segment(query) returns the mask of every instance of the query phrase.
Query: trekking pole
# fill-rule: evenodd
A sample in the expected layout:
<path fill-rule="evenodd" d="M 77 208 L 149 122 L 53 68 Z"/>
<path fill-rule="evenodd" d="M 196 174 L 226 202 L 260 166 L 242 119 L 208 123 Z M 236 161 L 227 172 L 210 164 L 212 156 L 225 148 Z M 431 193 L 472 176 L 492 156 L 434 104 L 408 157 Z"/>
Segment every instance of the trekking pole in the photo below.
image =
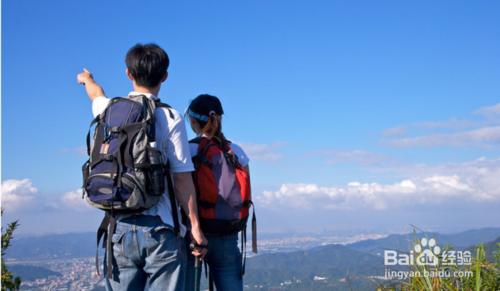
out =
<path fill-rule="evenodd" d="M 194 263 L 194 291 L 198 291 L 200 290 L 200 286 L 201 268 L 201 258 L 197 257 L 194 257 L 195 262 Z M 193 250 L 196 248 L 195 242 L 194 244 L 193 241 L 190 245 L 190 249 Z"/>
<path fill-rule="evenodd" d="M 200 281 L 201 263 L 201 259 L 197 257 L 195 257 L 194 270 L 194 291 L 199 291 L 200 289 Z"/>

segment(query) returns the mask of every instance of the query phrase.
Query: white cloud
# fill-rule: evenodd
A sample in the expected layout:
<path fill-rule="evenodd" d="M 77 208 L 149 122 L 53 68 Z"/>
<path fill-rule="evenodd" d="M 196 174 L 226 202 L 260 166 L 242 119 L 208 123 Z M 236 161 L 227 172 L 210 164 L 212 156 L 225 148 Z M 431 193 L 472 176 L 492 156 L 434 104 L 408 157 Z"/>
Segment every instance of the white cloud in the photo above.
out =
<path fill-rule="evenodd" d="M 419 122 L 414 124 L 413 127 L 417 128 L 426 129 L 439 129 L 444 130 L 442 129 L 461 130 L 471 128 L 478 126 L 480 124 L 476 121 L 461 119 L 453 118 L 448 120 L 442 121 L 429 121 Z"/>
<path fill-rule="evenodd" d="M 497 104 L 490 106 L 483 107 L 475 111 L 476 114 L 482 115 L 489 118 L 494 117 L 499 117 L 500 115 L 500 103 L 497 103 Z"/>
<path fill-rule="evenodd" d="M 382 131 L 382 136 L 387 138 L 394 137 L 399 137 L 409 133 L 412 131 L 417 131 L 417 132 L 433 130 L 435 131 L 458 130 L 458 131 L 472 129 L 485 124 L 480 122 L 471 120 L 453 118 L 448 120 L 442 121 L 428 121 L 418 122 L 406 125 L 402 125 L 386 129 Z"/>
<path fill-rule="evenodd" d="M 404 135 L 407 131 L 409 129 L 405 126 L 396 126 L 398 127 L 394 127 L 386 129 L 382 132 L 382 135 L 385 137 L 395 137 Z"/>
<path fill-rule="evenodd" d="M 61 207 L 68 208 L 78 211 L 85 211 L 93 209 L 82 197 L 82 190 L 83 189 L 79 188 L 78 189 L 64 193 L 61 199 L 62 204 Z"/>
<path fill-rule="evenodd" d="M 331 164 L 348 163 L 354 163 L 359 164 L 365 166 L 375 166 L 393 162 L 391 158 L 374 152 L 363 150 L 356 149 L 352 150 L 325 150 L 319 151 L 314 153 L 314 155 L 318 155 L 326 159 L 327 163 Z"/>
<path fill-rule="evenodd" d="M 488 126 L 466 131 L 458 132 L 426 135 L 415 137 L 400 138 L 386 141 L 387 144 L 395 146 L 407 147 L 418 146 L 425 146 L 429 147 L 438 146 L 478 146 L 487 147 L 499 144 L 500 142 L 500 126 Z"/>
<path fill-rule="evenodd" d="M 472 199 L 479 201 L 485 201 L 500 200 L 500 178 L 500 158 L 492 159 L 488 159 L 483 157 L 472 161 L 460 163 L 450 163 L 436 166 L 428 165 L 420 165 L 416 167 L 410 167 L 403 171 L 420 175 L 427 173 L 439 173 L 443 175 L 454 175 L 460 178 L 464 184 L 469 185 L 470 189 L 466 189 Z"/>
<path fill-rule="evenodd" d="M 7 180 L 2 182 L 2 195 L 1 197 L 2 207 L 10 212 L 27 208 L 30 208 L 30 211 L 45 211 L 48 209 L 57 210 L 86 211 L 93 208 L 88 205 L 82 198 L 82 192 L 81 188 L 71 191 L 65 192 L 62 196 L 50 195 L 39 195 L 38 189 L 33 186 L 30 179 L 23 179 L 21 180 Z"/>
<path fill-rule="evenodd" d="M 425 147 L 448 146 L 473 146 L 485 148 L 491 147 L 500 144 L 500 104 L 480 108 L 472 113 L 479 115 L 479 118 L 470 117 L 466 119 L 454 118 L 444 121 L 427 121 L 415 123 L 408 125 L 399 126 L 387 129 L 382 132 L 382 136 L 385 138 L 384 143 L 389 145 L 403 147 L 412 147 L 421 146 Z"/>
<path fill-rule="evenodd" d="M 251 160 L 270 161 L 275 161 L 279 160 L 283 158 L 283 154 L 277 151 L 286 144 L 282 142 L 274 142 L 276 143 L 266 144 L 244 143 L 239 144 L 247 154 Z"/>
<path fill-rule="evenodd" d="M 275 206 L 312 209 L 351 209 L 366 208 L 379 210 L 406 207 L 412 207 L 417 204 L 423 205 L 465 201 L 472 201 L 480 203 L 487 203 L 491 201 L 500 201 L 500 159 L 490 160 L 482 158 L 472 162 L 436 167 L 424 167 L 420 166 L 419 170 L 427 174 L 420 176 L 416 176 L 393 183 L 364 183 L 356 181 L 340 187 L 298 183 L 283 184 L 277 191 L 265 191 L 255 199 L 258 203 L 271 208 Z"/>
<path fill-rule="evenodd" d="M 28 205 L 33 201 L 35 197 L 38 192 L 37 188 L 33 187 L 32 183 L 30 179 L 26 179 L 18 180 L 13 179 L 11 180 L 7 180 L 2 182 L 1 186 L 2 190 L 2 195 L 1 199 L 2 203 L 2 207 L 8 210 L 15 210 L 19 209 Z"/>

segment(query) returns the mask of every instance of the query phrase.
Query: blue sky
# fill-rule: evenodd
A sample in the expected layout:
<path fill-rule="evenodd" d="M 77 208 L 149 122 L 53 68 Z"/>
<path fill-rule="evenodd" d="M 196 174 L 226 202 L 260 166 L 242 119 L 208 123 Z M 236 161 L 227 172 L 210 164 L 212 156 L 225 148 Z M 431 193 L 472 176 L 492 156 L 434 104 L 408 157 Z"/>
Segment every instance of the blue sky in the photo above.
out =
<path fill-rule="evenodd" d="M 94 230 L 100 213 L 89 210 L 75 198 L 81 182 L 80 165 L 86 158 L 81 152 L 91 115 L 90 106 L 82 87 L 76 84 L 75 76 L 84 67 L 89 68 L 111 97 L 127 94 L 131 87 L 124 73 L 124 56 L 128 48 L 138 42 L 155 42 L 165 48 L 171 59 L 170 75 L 160 94 L 164 101 L 183 111 L 190 99 L 203 92 L 220 96 L 225 109 L 224 130 L 229 138 L 242 144 L 250 154 L 254 189 L 262 229 L 270 231 L 321 229 L 396 231 L 411 223 L 434 229 L 453 229 L 491 226 L 499 221 L 500 189 L 494 178 L 500 171 L 500 105 L 500 40 L 500 3 L 493 1 L 271 1 L 236 2 L 232 1 L 178 3 L 150 0 L 139 5 L 133 1 L 53 1 L 47 2 L 22 0 L 2 2 L 2 160 L 3 202 L 8 218 L 20 218 L 26 233 L 37 232 Z M 291 209 L 297 213 L 296 217 L 288 218 Z"/>

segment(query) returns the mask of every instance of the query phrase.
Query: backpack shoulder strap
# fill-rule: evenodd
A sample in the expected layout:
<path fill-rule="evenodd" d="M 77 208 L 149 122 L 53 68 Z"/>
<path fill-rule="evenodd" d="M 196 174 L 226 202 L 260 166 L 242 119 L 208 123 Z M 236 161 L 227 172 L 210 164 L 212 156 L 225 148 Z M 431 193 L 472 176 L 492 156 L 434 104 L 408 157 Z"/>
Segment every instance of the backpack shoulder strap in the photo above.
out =
<path fill-rule="evenodd" d="M 189 144 L 193 144 L 197 145 L 197 149 L 195 154 L 192 156 L 193 162 L 194 163 L 196 168 L 198 163 L 202 163 L 210 166 L 211 168 L 211 163 L 208 159 L 207 157 L 207 153 L 211 146 L 215 146 L 215 144 L 208 139 L 204 137 L 197 137 L 189 141 Z"/>
<path fill-rule="evenodd" d="M 115 96 L 117 97 L 110 98 L 110 102 L 109 104 L 116 102 L 123 99 L 126 99 L 126 97 L 119 96 Z"/>
<path fill-rule="evenodd" d="M 155 100 L 155 103 L 156 107 L 161 108 L 166 108 L 168 110 L 170 117 L 170 118 L 174 119 L 175 117 L 172 111 L 172 107 L 168 104 L 164 103 L 159 100 Z"/>
<path fill-rule="evenodd" d="M 198 149 L 198 154 L 201 154 L 205 158 L 209 150 L 212 146 L 217 146 L 213 141 L 209 139 L 204 137 L 200 137 L 200 139 Z"/>
<path fill-rule="evenodd" d="M 164 168 L 167 180 L 167 189 L 172 211 L 172 215 L 174 226 L 174 233 L 178 236 L 180 233 L 180 225 L 177 211 L 178 205 L 175 196 L 172 178 L 170 174 L 170 165 L 168 160 L 164 166 Z M 172 111 L 172 107 L 166 103 L 162 103 L 159 99 L 154 100 L 154 104 L 156 108 L 166 108 L 169 113 L 170 118 L 174 119 L 175 117 Z M 156 135 L 155 138 L 156 140 Z"/>
<path fill-rule="evenodd" d="M 166 167 L 167 188 L 171 205 L 171 209 L 174 226 L 174 232 L 178 237 L 180 234 L 180 226 L 178 214 L 178 206 L 174 191 L 175 191 L 173 184 L 172 178 L 170 174 L 170 166 L 168 162 L 167 163 Z"/>
<path fill-rule="evenodd" d="M 198 144 L 200 144 L 202 137 L 199 136 L 190 140 L 189 139 L 189 143 Z"/>
<path fill-rule="evenodd" d="M 196 145 L 196 151 L 193 155 L 192 158 L 194 162 L 195 160 L 198 155 L 199 149 L 199 145 L 201 141 L 202 137 L 198 136 L 188 141 L 189 145 L 194 144 L 192 145 Z"/>
<path fill-rule="evenodd" d="M 174 223 L 174 233 L 179 236 L 180 233 L 180 226 L 179 219 L 177 211 L 178 207 L 177 202 L 175 196 L 172 178 L 170 174 L 170 164 L 167 160 L 167 162 L 165 166 L 165 170 L 167 179 L 167 188 L 169 195 L 169 199 L 171 204 L 173 221 Z M 169 113 L 170 118 L 174 119 L 175 117 L 172 111 L 172 107 L 168 104 L 164 103 L 158 99 L 154 101 L 156 108 L 166 108 Z"/>

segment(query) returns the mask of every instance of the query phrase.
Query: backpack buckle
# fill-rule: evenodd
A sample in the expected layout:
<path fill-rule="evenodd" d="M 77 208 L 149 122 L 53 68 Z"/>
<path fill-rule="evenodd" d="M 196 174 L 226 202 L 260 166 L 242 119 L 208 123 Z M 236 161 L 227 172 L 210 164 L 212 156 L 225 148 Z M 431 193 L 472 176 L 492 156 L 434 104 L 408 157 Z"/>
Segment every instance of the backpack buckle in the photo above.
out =
<path fill-rule="evenodd" d="M 121 127 L 117 126 L 113 126 L 115 127 L 111 127 L 109 130 L 110 133 L 119 133 L 121 131 Z"/>

